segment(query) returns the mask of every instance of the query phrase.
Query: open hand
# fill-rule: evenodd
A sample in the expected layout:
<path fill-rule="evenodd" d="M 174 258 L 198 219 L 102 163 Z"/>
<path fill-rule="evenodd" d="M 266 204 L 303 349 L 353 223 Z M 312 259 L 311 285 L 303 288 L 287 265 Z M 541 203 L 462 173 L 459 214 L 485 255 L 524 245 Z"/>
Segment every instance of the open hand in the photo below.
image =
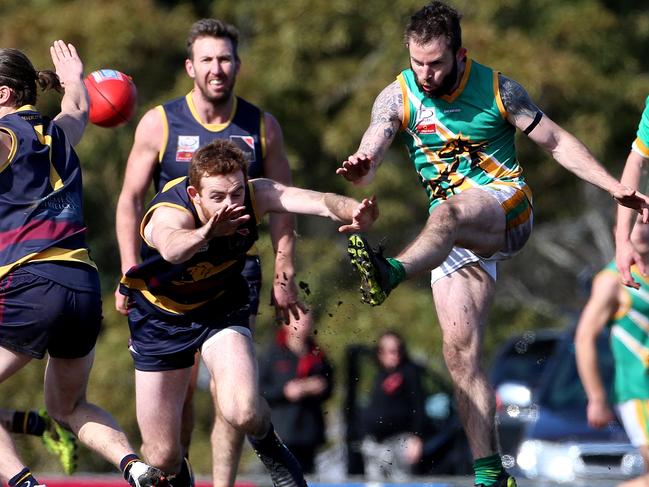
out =
<path fill-rule="evenodd" d="M 626 186 L 620 184 L 618 187 L 610 191 L 611 195 L 620 205 L 631 208 L 637 211 L 641 214 L 643 223 L 649 223 L 649 198 L 643 194 Z"/>
<path fill-rule="evenodd" d="M 364 232 L 370 228 L 379 215 L 379 210 L 375 194 L 372 197 L 363 199 L 356 209 L 354 211 L 352 215 L 352 222 L 349 224 L 340 226 L 338 230 L 340 232 Z"/>
<path fill-rule="evenodd" d="M 343 176 L 347 180 L 356 184 L 360 183 L 363 178 L 368 175 L 372 167 L 372 160 L 370 156 L 363 153 L 355 153 L 347 158 L 336 171 L 336 174 Z"/>
<path fill-rule="evenodd" d="M 77 82 L 83 77 L 83 64 L 74 46 L 61 40 L 55 40 L 50 48 L 50 52 L 55 69 L 62 86 L 66 88 L 66 83 Z"/>
<path fill-rule="evenodd" d="M 622 284 L 639 290 L 640 284 L 634 280 L 631 271 L 631 266 L 636 265 L 641 274 L 646 275 L 646 266 L 640 254 L 633 245 L 630 240 L 626 240 L 625 242 L 616 244 L 616 266 L 618 270 Z"/>
<path fill-rule="evenodd" d="M 245 206 L 235 205 L 227 205 L 214 214 L 201 229 L 201 234 L 205 240 L 209 240 L 217 236 L 225 236 L 234 234 L 241 225 L 250 219 L 250 214 L 242 214 L 246 210 Z"/>

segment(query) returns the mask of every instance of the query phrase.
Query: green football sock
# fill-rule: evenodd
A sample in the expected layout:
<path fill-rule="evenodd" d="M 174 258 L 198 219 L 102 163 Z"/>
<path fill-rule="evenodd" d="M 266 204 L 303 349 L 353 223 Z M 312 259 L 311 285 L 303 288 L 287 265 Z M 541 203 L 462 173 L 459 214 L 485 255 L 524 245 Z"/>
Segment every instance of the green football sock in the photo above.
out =
<path fill-rule="evenodd" d="M 497 453 L 492 456 L 476 459 L 473 464 L 473 468 L 475 476 L 475 485 L 483 484 L 485 487 L 489 487 L 495 484 L 503 468 L 501 458 Z"/>
<path fill-rule="evenodd" d="M 401 262 L 394 258 L 385 258 L 390 265 L 389 276 L 389 284 L 391 289 L 395 288 L 400 283 L 405 280 L 406 276 L 406 272 L 404 267 Z"/>

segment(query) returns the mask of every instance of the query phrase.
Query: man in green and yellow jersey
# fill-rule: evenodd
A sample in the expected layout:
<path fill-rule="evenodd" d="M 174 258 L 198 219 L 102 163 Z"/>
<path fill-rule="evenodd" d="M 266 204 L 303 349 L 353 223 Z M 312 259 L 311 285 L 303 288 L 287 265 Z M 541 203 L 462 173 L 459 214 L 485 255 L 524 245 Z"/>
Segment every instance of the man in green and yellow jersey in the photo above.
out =
<path fill-rule="evenodd" d="M 631 268 L 631 274 L 638 284 L 638 289 L 624 286 L 620 281 L 620 276 L 613 260 L 594 279 L 591 295 L 578 324 L 575 341 L 578 370 L 588 398 L 587 417 L 590 425 L 597 428 L 603 428 L 614 419 L 605 388 L 598 368 L 596 338 L 605 326 L 610 327 L 610 341 L 615 364 L 613 396 L 612 400 L 632 444 L 638 448 L 644 460 L 645 465 L 649 465 L 649 378 L 648 370 L 649 364 L 649 280 L 641 275 L 635 266 Z M 632 244 L 642 258 L 649 258 L 649 225 L 638 221 L 633 228 L 630 238 Z M 626 487 L 649 485 L 649 473 L 620 485 Z"/>
<path fill-rule="evenodd" d="M 494 422 L 495 401 L 493 392 L 481 367 L 482 339 L 495 288 L 496 262 L 511 257 L 519 251 L 528 239 L 532 226 L 532 193 L 524 180 L 515 152 L 514 137 L 517 127 L 550 153 L 563 166 L 581 178 L 609 192 L 619 203 L 648 213 L 647 198 L 615 180 L 577 139 L 557 125 L 536 106 L 519 83 L 471 59 L 461 41 L 460 17 L 454 9 L 434 0 L 412 16 L 404 33 L 410 59 L 410 68 L 404 71 L 378 95 L 373 106 L 370 123 L 356 152 L 343 162 L 336 172 L 357 185 L 370 183 L 388 148 L 398 133 L 407 146 L 411 160 L 429 197 L 430 213 L 423 231 L 394 259 L 387 259 L 372 250 L 363 236 L 350 236 L 349 254 L 360 275 L 363 300 L 372 305 L 379 305 L 401 281 L 422 272 L 432 271 L 432 289 L 439 322 L 443 333 L 444 356 L 454 384 L 459 411 L 475 461 L 476 485 L 512 487 L 516 481 L 503 470 L 497 450 Z"/>

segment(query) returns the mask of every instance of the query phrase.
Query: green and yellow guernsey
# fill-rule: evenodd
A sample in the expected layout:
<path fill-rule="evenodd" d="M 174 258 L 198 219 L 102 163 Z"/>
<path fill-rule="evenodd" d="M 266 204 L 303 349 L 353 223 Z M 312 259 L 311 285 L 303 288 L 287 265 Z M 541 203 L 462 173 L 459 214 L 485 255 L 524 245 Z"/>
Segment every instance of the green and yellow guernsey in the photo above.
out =
<path fill-rule="evenodd" d="M 474 187 L 489 185 L 515 186 L 524 192 L 531 204 L 532 195 L 522 176 L 522 169 L 517 160 L 515 148 L 515 127 L 506 120 L 507 114 L 499 93 L 498 72 L 469 59 L 458 88 L 450 95 L 434 98 L 427 96 L 416 83 L 415 75 L 410 68 L 396 76 L 402 90 L 404 113 L 400 132 L 422 184 L 429 195 L 429 210 L 453 195 Z"/>
<path fill-rule="evenodd" d="M 614 403 L 620 403 L 633 399 L 649 399 L 649 282 L 634 266 L 631 270 L 635 280 L 641 284 L 639 290 L 624 286 L 620 307 L 614 316 L 607 324 L 611 331 L 611 346 L 615 362 L 614 397 Z M 618 276 L 618 272 L 613 260 L 601 272 L 611 272 Z"/>

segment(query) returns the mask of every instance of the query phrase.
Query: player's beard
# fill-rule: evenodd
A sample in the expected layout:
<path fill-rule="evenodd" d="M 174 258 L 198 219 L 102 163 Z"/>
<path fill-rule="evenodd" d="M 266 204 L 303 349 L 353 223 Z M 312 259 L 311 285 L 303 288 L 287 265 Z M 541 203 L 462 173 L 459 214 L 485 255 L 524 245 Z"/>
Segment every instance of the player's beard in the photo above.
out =
<path fill-rule="evenodd" d="M 203 98 L 213 105 L 217 106 L 225 104 L 230 100 L 233 95 L 235 80 L 233 79 L 229 84 L 225 90 L 215 95 L 211 94 L 209 91 L 209 85 L 205 87 L 199 86 L 200 91 Z"/>
<path fill-rule="evenodd" d="M 453 66 L 450 72 L 445 76 L 440 85 L 432 90 L 425 90 L 415 75 L 416 83 L 422 92 L 428 97 L 433 98 L 437 98 L 451 93 L 457 82 L 458 70 L 458 62 L 456 56 L 453 59 Z"/>

